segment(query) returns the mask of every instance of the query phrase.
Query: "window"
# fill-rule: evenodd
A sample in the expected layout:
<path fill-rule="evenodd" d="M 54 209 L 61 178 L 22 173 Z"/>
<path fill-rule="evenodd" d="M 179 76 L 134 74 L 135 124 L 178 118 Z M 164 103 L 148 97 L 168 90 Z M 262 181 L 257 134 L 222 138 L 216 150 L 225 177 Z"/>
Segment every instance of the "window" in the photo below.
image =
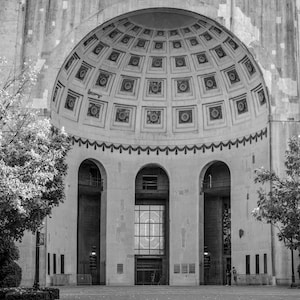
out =
<path fill-rule="evenodd" d="M 53 254 L 53 274 L 56 274 L 56 254 Z"/>
<path fill-rule="evenodd" d="M 143 190 L 157 190 L 158 186 L 158 176 L 154 175 L 144 175 L 142 178 L 142 186 Z"/>
<path fill-rule="evenodd" d="M 64 269 L 65 262 L 64 258 L 65 258 L 63 254 L 59 257 L 61 257 L 60 264 L 61 262 L 60 266 L 61 264 L 61 274 L 64 274 L 65 270 Z"/>
<path fill-rule="evenodd" d="M 255 257 L 255 261 L 256 269 L 255 267 L 256 273 L 257 274 L 259 274 L 260 270 L 259 269 L 259 256 L 258 253 Z"/>
<path fill-rule="evenodd" d="M 191 274 L 195 274 L 195 264 L 191 263 L 193 264 L 189 264 L 189 273 Z"/>
<path fill-rule="evenodd" d="M 174 264 L 174 273 L 176 274 L 180 273 L 180 264 Z"/>
<path fill-rule="evenodd" d="M 250 274 L 250 255 L 246 255 L 246 274 Z"/>
<path fill-rule="evenodd" d="M 188 264 L 181 264 L 181 269 L 183 274 L 189 273 L 188 272 Z"/>
<path fill-rule="evenodd" d="M 165 251 L 165 232 L 164 228 L 165 212 L 165 205 L 136 205 L 135 208 L 135 254 L 146 255 L 164 255 Z"/>
<path fill-rule="evenodd" d="M 47 274 L 50 275 L 50 268 L 51 270 L 50 265 L 51 267 L 50 262 L 51 264 L 50 259 L 50 253 L 48 253 L 47 256 Z"/>
<path fill-rule="evenodd" d="M 267 274 L 267 254 L 264 254 L 264 274 Z"/>
<path fill-rule="evenodd" d="M 123 274 L 123 264 L 117 264 L 117 274 Z"/>

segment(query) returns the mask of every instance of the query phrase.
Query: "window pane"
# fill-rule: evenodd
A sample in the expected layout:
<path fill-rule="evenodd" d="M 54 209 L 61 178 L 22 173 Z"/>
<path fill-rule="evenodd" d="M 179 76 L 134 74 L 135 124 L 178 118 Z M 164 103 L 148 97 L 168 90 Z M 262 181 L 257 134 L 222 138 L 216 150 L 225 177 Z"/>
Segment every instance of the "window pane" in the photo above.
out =
<path fill-rule="evenodd" d="M 150 240 L 150 249 L 159 249 L 159 238 L 157 237 L 152 237 Z"/>
<path fill-rule="evenodd" d="M 149 224 L 142 223 L 144 224 L 140 224 L 140 236 L 143 237 L 149 237 Z"/>
<path fill-rule="evenodd" d="M 143 237 L 141 235 L 140 240 L 140 248 L 143 249 L 149 249 L 149 238 Z"/>
<path fill-rule="evenodd" d="M 157 211 L 150 211 L 150 220 L 154 223 L 159 223 L 159 215 Z"/>
<path fill-rule="evenodd" d="M 150 236 L 159 236 L 159 224 L 151 224 L 150 227 L 151 232 L 150 230 Z"/>
<path fill-rule="evenodd" d="M 148 211 L 150 210 L 150 206 L 148 205 L 141 205 L 139 206 L 140 210 L 147 211 Z"/>
<path fill-rule="evenodd" d="M 160 237 L 160 249 L 164 250 L 165 246 L 165 244 L 164 246 L 165 241 L 164 237 Z"/>
<path fill-rule="evenodd" d="M 135 223 L 139 223 L 139 217 L 140 213 L 137 209 L 135 212 Z"/>
<path fill-rule="evenodd" d="M 164 231 L 164 225 L 163 224 L 159 224 L 159 236 L 164 236 L 163 231 L 164 233 L 163 229 Z"/>
<path fill-rule="evenodd" d="M 135 224 L 135 236 L 139 236 L 140 234 L 139 227 L 140 225 L 139 224 Z"/>
<path fill-rule="evenodd" d="M 149 223 L 149 211 L 142 211 L 140 214 L 140 223 Z"/>
<path fill-rule="evenodd" d="M 159 221 L 160 223 L 164 223 L 165 214 L 164 211 L 160 211 L 159 213 L 160 217 Z"/>

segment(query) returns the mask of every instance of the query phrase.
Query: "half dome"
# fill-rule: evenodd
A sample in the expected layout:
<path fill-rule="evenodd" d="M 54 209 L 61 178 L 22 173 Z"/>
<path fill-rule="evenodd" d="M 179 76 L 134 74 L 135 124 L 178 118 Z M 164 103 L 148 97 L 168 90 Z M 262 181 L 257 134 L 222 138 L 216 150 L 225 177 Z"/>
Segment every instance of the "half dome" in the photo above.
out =
<path fill-rule="evenodd" d="M 67 132 L 79 138 L 117 144 L 159 146 L 177 146 L 224 141 L 248 136 L 262 130 L 266 127 L 268 111 L 268 98 L 264 80 L 257 64 L 248 50 L 235 36 L 219 24 L 203 16 L 181 10 L 169 9 L 153 9 L 134 12 L 101 25 L 85 37 L 71 52 L 58 74 L 51 99 L 52 121 L 58 127 L 64 126 Z"/>

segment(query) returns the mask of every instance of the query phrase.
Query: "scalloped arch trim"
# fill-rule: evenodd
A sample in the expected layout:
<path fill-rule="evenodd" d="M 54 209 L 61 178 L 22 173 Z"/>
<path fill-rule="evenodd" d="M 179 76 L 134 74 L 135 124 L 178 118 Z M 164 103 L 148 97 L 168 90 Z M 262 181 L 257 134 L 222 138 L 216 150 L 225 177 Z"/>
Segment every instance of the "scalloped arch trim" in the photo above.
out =
<path fill-rule="evenodd" d="M 186 153 L 191 152 L 196 153 L 200 151 L 204 154 L 208 149 L 212 152 L 218 149 L 221 151 L 225 148 L 231 149 L 233 147 L 237 148 L 241 145 L 246 146 L 246 144 L 252 144 L 252 143 L 267 137 L 267 128 L 265 128 L 260 131 L 253 134 L 232 140 L 225 141 L 215 142 L 208 144 L 199 144 L 180 146 L 153 146 L 155 147 L 147 146 L 139 146 L 119 144 L 95 141 L 91 141 L 88 139 L 83 139 L 79 137 L 72 136 L 72 141 L 73 145 L 77 144 L 80 148 L 83 144 L 86 148 L 93 147 L 95 151 L 100 148 L 102 151 L 109 150 L 112 152 L 115 151 L 119 151 L 121 154 L 124 150 L 130 154 L 133 152 L 137 152 L 137 154 L 144 152 L 148 154 L 152 153 L 156 153 L 157 156 L 161 153 L 165 153 L 167 155 L 170 153 L 175 153 L 176 156 L 180 152 Z"/>

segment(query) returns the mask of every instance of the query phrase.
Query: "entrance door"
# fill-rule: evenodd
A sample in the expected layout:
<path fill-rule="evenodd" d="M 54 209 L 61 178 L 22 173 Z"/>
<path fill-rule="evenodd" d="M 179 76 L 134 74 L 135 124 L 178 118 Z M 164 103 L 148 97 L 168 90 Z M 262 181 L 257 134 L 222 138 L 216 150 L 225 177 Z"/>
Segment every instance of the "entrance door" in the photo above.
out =
<path fill-rule="evenodd" d="M 135 247 L 135 284 L 140 285 L 155 285 L 160 284 L 164 285 L 168 283 L 169 250 L 168 245 L 168 178 L 164 171 L 158 167 L 148 167 L 141 169 L 136 178 L 135 219 L 134 223 L 135 229 L 134 233 Z"/>
<path fill-rule="evenodd" d="M 137 258 L 136 261 L 136 284 L 139 285 L 157 285 L 163 283 L 161 282 L 162 276 L 162 259 L 141 258 Z"/>
<path fill-rule="evenodd" d="M 230 197 L 230 172 L 228 166 L 221 162 L 216 162 L 210 166 L 206 172 L 203 183 L 204 197 L 204 279 L 204 284 L 222 284 L 226 283 L 226 269 L 230 270 L 231 248 L 231 220 Z"/>

